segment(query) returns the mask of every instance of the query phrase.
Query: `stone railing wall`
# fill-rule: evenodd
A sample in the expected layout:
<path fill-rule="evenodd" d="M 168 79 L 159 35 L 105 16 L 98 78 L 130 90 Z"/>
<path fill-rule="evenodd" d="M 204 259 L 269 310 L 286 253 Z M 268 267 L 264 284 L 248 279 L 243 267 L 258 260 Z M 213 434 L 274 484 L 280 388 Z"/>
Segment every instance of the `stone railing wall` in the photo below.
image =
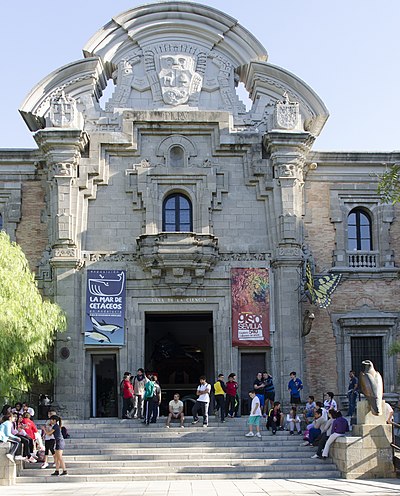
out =
<path fill-rule="evenodd" d="M 8 459 L 6 456 L 9 450 L 9 443 L 0 443 L 0 486 L 14 485 L 16 478 L 16 464 Z"/>

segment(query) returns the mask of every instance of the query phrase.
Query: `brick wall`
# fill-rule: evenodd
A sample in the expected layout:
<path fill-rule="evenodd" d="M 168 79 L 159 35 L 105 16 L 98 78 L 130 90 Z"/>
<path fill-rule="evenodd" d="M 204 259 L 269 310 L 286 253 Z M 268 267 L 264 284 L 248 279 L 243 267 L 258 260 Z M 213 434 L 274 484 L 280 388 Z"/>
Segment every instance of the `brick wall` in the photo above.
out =
<path fill-rule="evenodd" d="M 360 280 L 349 279 L 345 276 L 333 295 L 331 305 L 326 309 L 320 309 L 307 303 L 303 306 L 313 311 L 315 316 L 311 332 L 305 339 L 305 362 L 306 368 L 305 379 L 309 392 L 319 398 L 321 394 L 330 390 L 339 393 L 346 393 L 338 390 L 336 344 L 330 314 L 335 313 L 345 313 L 359 309 L 364 305 L 375 310 L 390 312 L 399 312 L 398 297 L 393 296 L 400 294 L 400 279 L 369 278 Z M 307 241 L 312 251 L 317 273 L 327 272 L 332 266 L 332 253 L 335 248 L 335 232 L 334 225 L 330 222 L 329 183 L 315 182 L 308 185 L 307 192 L 307 215 L 305 221 Z M 391 248 L 398 251 L 395 255 L 396 267 L 400 265 L 400 207 L 396 207 L 397 216 L 392 224 L 390 232 Z M 347 378 L 348 371 L 341 371 Z"/>
<path fill-rule="evenodd" d="M 41 258 L 47 242 L 47 226 L 41 222 L 41 212 L 45 209 L 44 196 L 44 192 L 40 181 L 27 181 L 22 184 L 22 198 L 21 221 L 18 225 L 16 233 L 16 242 L 20 245 L 28 260 L 31 271 L 36 271 L 38 263 Z"/>

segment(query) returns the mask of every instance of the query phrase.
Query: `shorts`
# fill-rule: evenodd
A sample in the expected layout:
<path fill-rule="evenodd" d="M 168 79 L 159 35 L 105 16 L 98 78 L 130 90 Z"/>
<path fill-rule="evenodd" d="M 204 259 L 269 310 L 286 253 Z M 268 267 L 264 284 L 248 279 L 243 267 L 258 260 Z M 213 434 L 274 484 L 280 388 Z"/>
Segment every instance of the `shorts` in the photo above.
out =
<path fill-rule="evenodd" d="M 260 395 L 262 394 L 256 394 L 257 397 L 260 401 L 260 403 L 261 409 L 264 405 L 264 394 Z"/>
<path fill-rule="evenodd" d="M 266 392 L 264 395 L 264 399 L 266 400 L 275 401 L 275 391 L 271 391 L 273 392 Z"/>
<path fill-rule="evenodd" d="M 247 423 L 249 424 L 247 425 L 252 425 L 259 426 L 260 424 L 260 422 L 261 416 L 257 415 L 255 416 L 250 416 Z"/>
<path fill-rule="evenodd" d="M 55 449 L 57 451 L 66 449 L 65 448 L 65 441 L 63 440 L 56 440 Z"/>
<path fill-rule="evenodd" d="M 296 397 L 295 398 L 292 394 L 290 397 L 290 402 L 293 404 L 299 404 L 301 403 L 301 399 L 300 396 Z"/>

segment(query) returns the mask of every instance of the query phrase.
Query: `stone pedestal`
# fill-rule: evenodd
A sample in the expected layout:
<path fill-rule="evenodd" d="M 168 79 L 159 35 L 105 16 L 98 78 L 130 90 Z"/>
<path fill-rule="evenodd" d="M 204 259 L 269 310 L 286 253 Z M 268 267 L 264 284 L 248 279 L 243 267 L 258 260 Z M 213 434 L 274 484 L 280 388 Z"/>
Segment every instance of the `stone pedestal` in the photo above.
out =
<path fill-rule="evenodd" d="M 392 459 L 392 449 L 390 445 L 392 437 L 392 427 L 386 424 L 385 415 L 377 416 L 372 415 L 369 405 L 367 401 L 360 401 L 357 407 L 357 425 L 353 426 L 352 435 L 336 439 L 331 448 L 330 453 L 339 470 L 341 471 L 344 478 L 353 479 L 391 478 L 396 477 L 395 471 Z"/>
<path fill-rule="evenodd" d="M 1 443 L 0 446 L 0 486 L 14 485 L 16 478 L 16 464 L 8 459 L 6 456 L 9 450 L 9 443 Z"/>

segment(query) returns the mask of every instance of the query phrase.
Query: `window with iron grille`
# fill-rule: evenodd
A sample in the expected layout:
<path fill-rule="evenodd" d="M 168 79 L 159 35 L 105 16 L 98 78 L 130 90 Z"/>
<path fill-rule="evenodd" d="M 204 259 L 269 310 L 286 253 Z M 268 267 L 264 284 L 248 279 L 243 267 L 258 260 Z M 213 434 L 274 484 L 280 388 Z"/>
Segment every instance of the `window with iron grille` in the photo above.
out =
<path fill-rule="evenodd" d="M 372 336 L 370 337 L 351 337 L 351 359 L 352 369 L 355 371 L 357 378 L 363 369 L 362 362 L 364 360 L 369 360 L 374 364 L 374 368 L 381 373 L 383 378 L 383 338 L 380 336 Z"/>

